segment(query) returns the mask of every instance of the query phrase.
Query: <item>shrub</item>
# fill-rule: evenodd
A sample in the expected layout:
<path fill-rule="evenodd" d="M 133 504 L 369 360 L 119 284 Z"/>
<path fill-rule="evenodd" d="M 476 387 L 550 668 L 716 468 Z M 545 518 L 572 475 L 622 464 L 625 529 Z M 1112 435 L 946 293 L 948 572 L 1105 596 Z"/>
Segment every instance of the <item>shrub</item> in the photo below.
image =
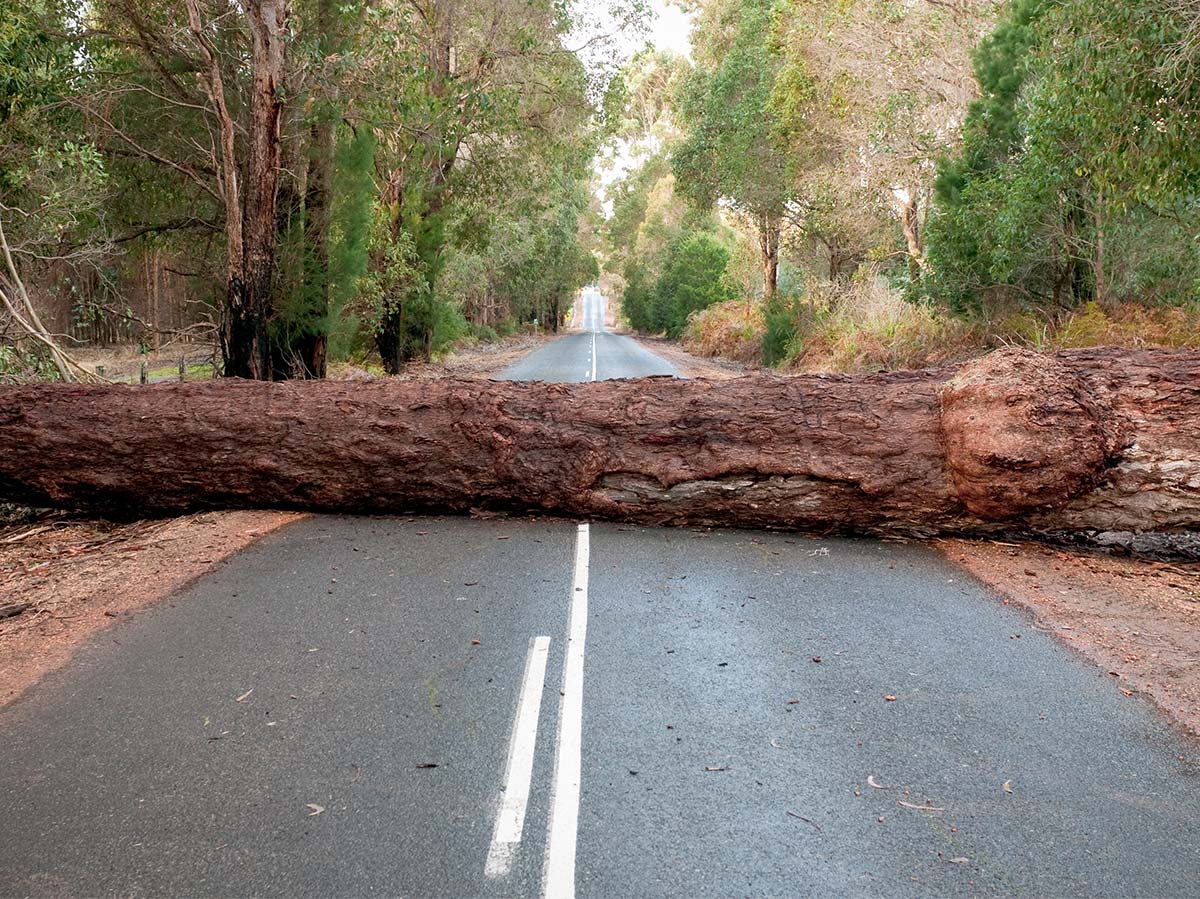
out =
<path fill-rule="evenodd" d="M 759 302 L 737 299 L 718 303 L 691 315 L 683 336 L 683 347 L 699 356 L 728 358 L 747 363 L 757 363 L 761 360 L 766 328 L 763 305 Z"/>

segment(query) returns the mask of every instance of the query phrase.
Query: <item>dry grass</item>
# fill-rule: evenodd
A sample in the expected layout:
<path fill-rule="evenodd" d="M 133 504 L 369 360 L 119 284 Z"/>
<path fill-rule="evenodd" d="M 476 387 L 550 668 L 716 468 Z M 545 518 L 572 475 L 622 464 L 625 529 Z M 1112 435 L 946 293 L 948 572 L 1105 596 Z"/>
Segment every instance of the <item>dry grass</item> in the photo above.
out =
<path fill-rule="evenodd" d="M 835 291 L 816 287 L 796 306 L 797 326 L 781 368 L 788 371 L 861 373 L 881 370 L 914 369 L 960 363 L 1007 344 L 1043 351 L 1101 346 L 1200 348 L 1200 307 L 1153 308 L 1130 303 L 1105 308 L 1096 303 L 1050 318 L 1030 312 L 1014 313 L 989 325 L 957 319 L 931 307 L 906 302 L 897 291 L 880 282 L 855 284 Z M 692 317 L 683 340 L 684 349 L 696 355 L 756 363 L 760 358 L 765 326 L 762 303 L 737 300 L 716 305 Z"/>
<path fill-rule="evenodd" d="M 682 346 L 688 352 L 701 357 L 720 357 L 755 365 L 761 360 L 765 324 L 762 303 L 738 299 L 717 304 L 692 316 L 682 339 Z"/>
<path fill-rule="evenodd" d="M 793 343 L 787 368 L 807 372 L 822 371 L 865 372 L 883 369 L 916 369 L 962 361 L 979 355 L 983 347 L 977 328 L 931 309 L 906 302 L 897 292 L 879 284 L 864 283 L 851 286 L 817 306 L 809 321 Z"/>

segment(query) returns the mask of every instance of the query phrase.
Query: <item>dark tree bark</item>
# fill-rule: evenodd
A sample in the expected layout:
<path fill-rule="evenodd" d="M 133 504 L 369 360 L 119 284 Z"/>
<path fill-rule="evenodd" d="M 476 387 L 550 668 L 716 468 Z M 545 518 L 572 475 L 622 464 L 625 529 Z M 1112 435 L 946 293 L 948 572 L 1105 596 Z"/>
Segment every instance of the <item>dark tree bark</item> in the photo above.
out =
<path fill-rule="evenodd" d="M 1005 350 L 957 369 L 851 376 L 754 377 L 718 382 L 657 378 L 572 385 L 458 380 L 259 383 L 240 381 L 134 387 L 43 385 L 0 388 L 0 499 L 122 513 L 241 507 L 270 507 L 349 512 L 494 509 L 640 522 L 930 535 L 938 532 L 1057 531 L 1168 531 L 1200 528 L 1200 352 L 1089 350 L 1046 356 Z"/>
<path fill-rule="evenodd" d="M 280 170 L 280 127 L 283 107 L 282 88 L 286 27 L 291 0 L 248 0 L 244 7 L 251 38 L 251 64 L 250 119 L 247 131 L 245 166 L 240 165 L 236 150 L 237 127 L 227 104 L 222 67 L 196 0 L 186 2 L 191 33 L 206 66 L 200 75 L 213 108 L 219 135 L 220 182 L 224 206 L 227 265 L 226 306 L 223 316 L 221 336 L 225 376 L 258 379 L 271 378 L 271 356 L 267 330 L 272 314 L 272 286 L 277 238 L 276 199 Z"/>

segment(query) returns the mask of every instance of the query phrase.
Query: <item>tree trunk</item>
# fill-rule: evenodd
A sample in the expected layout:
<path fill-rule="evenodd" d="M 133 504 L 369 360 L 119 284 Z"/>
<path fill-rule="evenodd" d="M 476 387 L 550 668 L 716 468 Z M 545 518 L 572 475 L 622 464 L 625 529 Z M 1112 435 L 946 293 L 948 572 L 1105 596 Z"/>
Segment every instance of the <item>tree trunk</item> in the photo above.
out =
<path fill-rule="evenodd" d="M 290 5 L 289 0 L 251 0 L 245 6 L 251 32 L 252 64 L 251 115 L 243 223 L 243 236 L 245 244 L 244 315 L 235 324 L 230 343 L 235 352 L 227 367 L 227 374 L 258 379 L 271 377 L 269 344 L 266 329 L 273 315 L 272 286 L 277 238 L 276 200 L 280 170 L 284 36 Z"/>
<path fill-rule="evenodd" d="M 276 197 L 280 168 L 280 128 L 283 104 L 280 90 L 283 77 L 285 27 L 290 13 L 290 0 L 247 0 L 245 13 L 251 36 L 251 86 L 245 186 L 239 184 L 240 165 L 236 153 L 236 126 L 227 104 L 221 65 L 196 0 L 186 0 L 189 26 L 207 68 L 201 75 L 215 115 L 221 140 L 219 169 L 224 209 L 227 264 L 226 304 L 222 322 L 221 341 L 225 376 L 257 379 L 271 378 L 271 363 L 267 329 L 272 313 L 272 284 L 277 238 Z"/>
<path fill-rule="evenodd" d="M 211 508 L 271 507 L 361 513 L 484 508 L 636 522 L 924 535 L 1013 531 L 1167 531 L 1200 528 L 1200 353 L 1098 349 L 1043 356 L 1020 350 L 1004 350 L 960 368 L 859 376 L 751 377 L 729 381 L 650 379 L 574 384 L 463 381 L 254 383 L 238 381 L 123 387 L 40 385 L 0 388 L 0 499 L 119 513 L 166 513 Z"/>
<path fill-rule="evenodd" d="M 915 283 L 920 277 L 922 272 L 927 266 L 924 250 L 924 237 L 922 233 L 917 199 L 907 190 L 895 192 L 900 204 L 900 222 L 905 240 L 909 263 L 910 280 Z"/>
<path fill-rule="evenodd" d="M 764 301 L 771 301 L 777 294 L 780 234 L 780 223 L 778 217 L 765 213 L 760 216 L 759 227 L 759 238 L 764 290 Z"/>

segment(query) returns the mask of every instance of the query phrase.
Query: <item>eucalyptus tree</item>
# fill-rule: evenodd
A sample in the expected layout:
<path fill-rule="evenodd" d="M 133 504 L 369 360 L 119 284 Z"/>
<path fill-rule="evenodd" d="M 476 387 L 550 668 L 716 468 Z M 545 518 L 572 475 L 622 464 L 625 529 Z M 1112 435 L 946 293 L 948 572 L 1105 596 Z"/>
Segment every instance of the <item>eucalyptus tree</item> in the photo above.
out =
<path fill-rule="evenodd" d="M 781 229 L 786 212 L 795 197 L 797 158 L 791 150 L 772 102 L 782 64 L 772 40 L 775 26 L 772 4 L 764 0 L 707 0 L 701 5 L 694 34 L 695 68 L 679 90 L 678 109 L 685 136 L 671 155 L 678 190 L 703 208 L 720 203 L 745 214 L 753 223 L 760 249 L 764 296 L 772 299 L 777 287 Z"/>

